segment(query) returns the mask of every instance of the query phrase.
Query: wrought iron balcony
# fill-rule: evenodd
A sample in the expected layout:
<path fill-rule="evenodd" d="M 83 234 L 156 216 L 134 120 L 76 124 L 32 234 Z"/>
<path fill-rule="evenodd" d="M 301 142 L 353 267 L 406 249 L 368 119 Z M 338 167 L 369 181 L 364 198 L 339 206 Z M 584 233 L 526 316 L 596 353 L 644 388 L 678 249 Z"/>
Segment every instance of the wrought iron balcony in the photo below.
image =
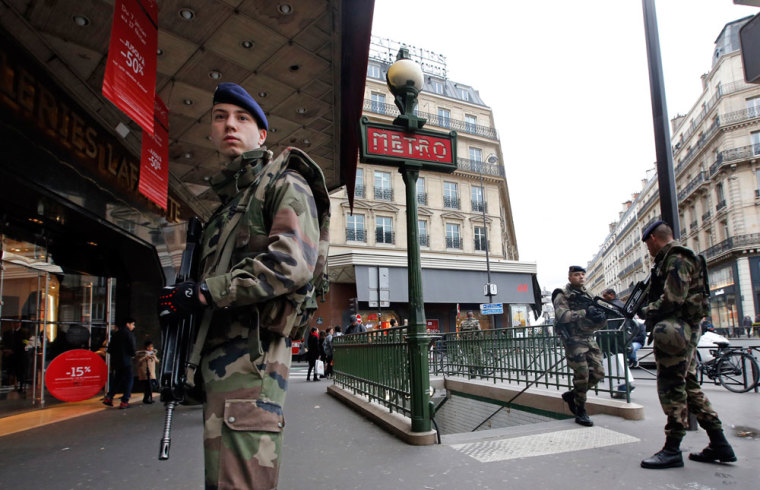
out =
<path fill-rule="evenodd" d="M 460 202 L 458 197 L 453 196 L 444 196 L 443 198 L 444 208 L 456 209 L 460 209 Z"/>
<path fill-rule="evenodd" d="M 698 229 L 698 222 L 699 221 L 695 220 L 690 223 L 689 228 L 690 232 L 693 232 L 697 227 Z"/>
<path fill-rule="evenodd" d="M 737 111 L 726 113 L 720 116 L 721 124 L 731 124 L 744 122 L 753 119 L 760 117 L 760 108 L 756 107 L 750 107 Z"/>
<path fill-rule="evenodd" d="M 422 193 L 418 192 L 417 195 L 417 203 L 419 204 L 426 205 L 428 204 L 428 200 L 427 193 L 423 192 Z"/>
<path fill-rule="evenodd" d="M 457 158 L 457 169 L 464 171 L 468 171 L 480 174 L 487 175 L 497 176 L 505 178 L 505 173 L 504 166 L 498 163 L 496 164 L 492 164 L 480 161 L 461 158 Z"/>
<path fill-rule="evenodd" d="M 377 185 L 374 189 L 374 199 L 377 200 L 393 201 L 393 189 L 386 188 L 382 187 L 377 187 Z"/>
<path fill-rule="evenodd" d="M 678 192 L 678 198 L 679 204 L 685 199 L 695 190 L 703 183 L 707 180 L 707 173 L 704 171 L 700 171 L 698 175 L 687 184 L 685 188 Z"/>
<path fill-rule="evenodd" d="M 429 235 L 427 234 L 420 234 L 419 237 L 419 242 L 420 246 L 423 246 L 428 247 L 429 245 Z"/>
<path fill-rule="evenodd" d="M 379 228 L 376 232 L 376 243 L 395 244 L 395 232 L 389 231 L 385 231 Z"/>
<path fill-rule="evenodd" d="M 621 278 L 627 275 L 641 267 L 642 262 L 642 258 L 637 258 L 634 262 L 626 267 L 619 273 L 618 274 L 618 278 Z"/>
<path fill-rule="evenodd" d="M 457 249 L 462 249 L 462 241 L 460 237 L 446 237 L 446 248 Z"/>
<path fill-rule="evenodd" d="M 695 143 L 683 157 L 681 161 L 675 170 L 675 175 L 679 175 L 682 170 L 686 168 L 695 155 L 703 148 L 707 145 L 713 135 L 716 134 L 720 126 L 720 121 L 716 118 L 714 122 L 710 125 Z"/>
<path fill-rule="evenodd" d="M 472 211 L 475 212 L 488 212 L 487 205 L 487 203 L 481 200 L 473 200 L 471 201 L 472 205 Z"/>
<path fill-rule="evenodd" d="M 716 206 L 716 211 L 720 211 L 726 208 L 727 204 L 725 199 L 719 201 Z"/>
<path fill-rule="evenodd" d="M 346 228 L 346 240 L 351 241 L 366 242 L 366 230 L 362 229 Z"/>
<path fill-rule="evenodd" d="M 760 246 L 760 234 L 756 233 L 731 237 L 705 250 L 703 254 L 704 254 L 707 260 L 709 260 L 728 251 L 745 247 L 751 247 L 755 248 Z"/>
<path fill-rule="evenodd" d="M 356 186 L 355 184 L 354 196 L 357 198 L 365 198 L 366 196 L 366 189 L 364 185 L 362 184 L 357 184 Z"/>
<path fill-rule="evenodd" d="M 459 132 L 485 137 L 490 139 L 497 140 L 498 136 L 494 128 L 469 123 L 461 120 L 438 116 L 437 114 L 429 113 L 415 110 L 415 114 L 419 117 L 427 119 L 427 124 L 440 127 L 440 128 L 453 129 Z M 363 110 L 367 112 L 395 117 L 400 113 L 395 105 L 373 101 L 370 99 L 364 99 Z"/>
<path fill-rule="evenodd" d="M 702 215 L 702 219 L 703 223 L 711 218 L 711 211 L 707 211 Z"/>
<path fill-rule="evenodd" d="M 654 202 L 659 200 L 659 192 L 654 192 L 652 196 L 645 202 L 641 206 L 639 211 L 643 211 L 650 207 Z"/>
<path fill-rule="evenodd" d="M 715 162 L 710 168 L 710 177 L 715 175 L 722 165 L 735 161 L 740 160 L 753 158 L 760 155 L 760 144 L 754 144 L 735 148 L 722 151 L 719 153 Z"/>

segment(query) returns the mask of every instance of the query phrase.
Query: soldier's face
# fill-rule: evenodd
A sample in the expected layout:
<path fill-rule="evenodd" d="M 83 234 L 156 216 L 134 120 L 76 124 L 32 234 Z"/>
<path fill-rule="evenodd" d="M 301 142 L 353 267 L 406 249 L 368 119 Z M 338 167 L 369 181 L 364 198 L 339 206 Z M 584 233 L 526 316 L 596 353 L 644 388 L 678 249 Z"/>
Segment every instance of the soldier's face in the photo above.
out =
<path fill-rule="evenodd" d="M 569 281 L 572 285 L 577 287 L 585 284 L 585 272 L 576 271 L 569 274 Z"/>
<path fill-rule="evenodd" d="M 219 153 L 231 160 L 245 152 L 259 148 L 265 142 L 267 131 L 259 128 L 255 119 L 249 112 L 236 105 L 224 103 L 214 105 L 212 112 L 211 131 L 211 139 Z"/>
<path fill-rule="evenodd" d="M 650 235 L 645 242 L 646 245 L 651 256 L 655 257 L 661 248 L 662 248 L 654 235 Z"/>

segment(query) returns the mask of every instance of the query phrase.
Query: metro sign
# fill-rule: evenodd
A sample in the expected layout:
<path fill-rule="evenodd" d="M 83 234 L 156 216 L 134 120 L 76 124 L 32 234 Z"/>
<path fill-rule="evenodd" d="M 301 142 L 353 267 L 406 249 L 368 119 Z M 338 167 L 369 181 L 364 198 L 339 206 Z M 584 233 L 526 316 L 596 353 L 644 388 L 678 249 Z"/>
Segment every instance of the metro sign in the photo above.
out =
<path fill-rule="evenodd" d="M 408 162 L 421 162 L 423 169 L 450 173 L 457 169 L 456 158 L 456 132 L 452 131 L 448 133 L 420 129 L 413 133 L 407 132 L 396 126 L 386 124 L 370 122 L 367 117 L 362 117 L 360 123 L 362 144 L 360 148 L 360 161 L 368 163 L 375 163 L 398 166 Z"/>

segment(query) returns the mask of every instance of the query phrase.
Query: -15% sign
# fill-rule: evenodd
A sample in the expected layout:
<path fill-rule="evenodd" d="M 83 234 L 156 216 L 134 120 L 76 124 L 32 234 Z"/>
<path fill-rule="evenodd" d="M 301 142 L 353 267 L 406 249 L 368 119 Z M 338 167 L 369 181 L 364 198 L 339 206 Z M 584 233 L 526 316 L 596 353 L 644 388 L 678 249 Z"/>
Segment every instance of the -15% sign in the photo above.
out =
<path fill-rule="evenodd" d="M 62 353 L 51 362 L 46 371 L 45 378 L 46 387 L 53 396 L 62 401 L 80 401 L 93 397 L 104 387 L 107 377 L 107 368 L 104 360 L 96 353 L 83 349 L 75 349 Z"/>

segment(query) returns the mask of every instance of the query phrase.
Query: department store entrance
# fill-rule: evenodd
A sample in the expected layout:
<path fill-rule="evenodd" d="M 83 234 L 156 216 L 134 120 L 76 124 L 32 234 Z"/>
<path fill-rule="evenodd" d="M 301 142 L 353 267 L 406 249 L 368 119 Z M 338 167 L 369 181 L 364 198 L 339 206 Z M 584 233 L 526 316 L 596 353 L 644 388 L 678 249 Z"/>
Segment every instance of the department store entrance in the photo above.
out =
<path fill-rule="evenodd" d="M 113 320 L 116 279 L 89 275 L 65 270 L 56 264 L 48 250 L 35 244 L 16 240 L 0 235 L 2 252 L 0 274 L 0 343 L 2 350 L 0 361 L 0 417 L 35 408 L 43 408 L 60 402 L 50 395 L 45 386 L 45 371 L 51 361 L 64 352 L 74 349 L 85 349 L 97 352 L 105 358 L 105 346 L 110 338 L 110 330 Z"/>

